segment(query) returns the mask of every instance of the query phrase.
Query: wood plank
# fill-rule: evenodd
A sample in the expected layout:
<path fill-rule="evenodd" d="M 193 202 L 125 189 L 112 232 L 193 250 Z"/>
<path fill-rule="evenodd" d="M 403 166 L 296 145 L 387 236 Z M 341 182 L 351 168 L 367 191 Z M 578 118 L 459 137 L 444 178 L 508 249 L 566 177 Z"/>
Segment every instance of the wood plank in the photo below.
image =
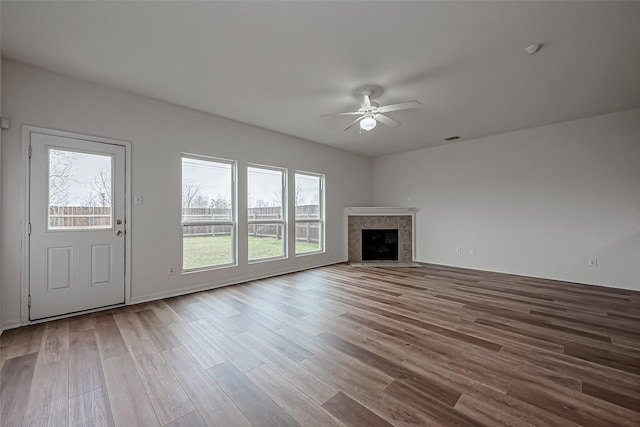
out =
<path fill-rule="evenodd" d="M 481 424 L 452 408 L 448 405 L 430 395 L 424 393 L 416 388 L 408 386 L 402 381 L 396 380 L 385 389 L 385 393 L 390 395 L 400 401 L 408 403 L 411 407 L 417 409 L 439 425 L 448 425 L 476 427 L 481 426 Z"/>
<path fill-rule="evenodd" d="M 115 426 L 130 427 L 141 426 L 161 426 L 158 418 L 152 406 L 141 379 L 129 354 L 129 353 L 111 357 L 103 361 L 103 365 L 107 389 L 109 396 Z"/>
<path fill-rule="evenodd" d="M 148 335 L 155 345 L 159 352 L 163 351 L 170 348 L 176 347 L 181 345 L 180 340 L 168 329 L 164 326 L 153 310 L 147 309 L 135 313 L 136 317 L 139 319 L 141 324 L 146 330 Z"/>
<path fill-rule="evenodd" d="M 245 329 L 254 333 L 254 335 L 260 336 L 260 339 L 265 342 L 288 358 L 295 362 L 299 362 L 311 356 L 312 353 L 271 329 L 252 319 L 243 315 L 239 315 L 230 318 L 231 320 Z"/>
<path fill-rule="evenodd" d="M 24 422 L 24 426 L 64 426 L 69 424 L 69 373 L 68 360 L 64 359 L 58 361 L 45 364 L 38 360 L 25 413 Z"/>
<path fill-rule="evenodd" d="M 67 360 L 69 356 L 69 323 L 68 319 L 63 319 L 46 323 L 46 329 L 43 346 L 39 356 L 39 363 L 45 364 L 57 362 L 61 360 Z"/>
<path fill-rule="evenodd" d="M 69 333 L 69 392 L 70 398 L 76 397 L 88 392 L 104 387 L 105 384 L 101 360 L 94 329 L 80 329 L 80 330 Z"/>
<path fill-rule="evenodd" d="M 490 426 L 528 427 L 534 427 L 534 425 L 519 419 L 507 413 L 497 409 L 496 406 L 487 403 L 479 399 L 463 394 L 456 404 L 455 409 L 461 413 L 483 425 Z"/>
<path fill-rule="evenodd" d="M 69 426 L 72 427 L 76 426 L 83 427 L 90 425 L 93 427 L 110 427 L 114 426 L 112 415 L 107 392 L 105 388 L 99 388 L 69 399 Z"/>
<path fill-rule="evenodd" d="M 123 354 L 128 352 L 127 348 L 119 329 L 111 313 L 100 313 L 94 317 L 96 336 L 100 354 L 102 359 L 106 359 Z"/>
<path fill-rule="evenodd" d="M 191 324 L 187 323 L 174 323 L 167 326 L 180 341 L 182 344 L 201 365 L 205 370 L 227 360 L 225 356 L 219 351 L 207 340 L 195 330 Z"/>
<path fill-rule="evenodd" d="M 188 414 L 181 417 L 164 426 L 166 427 L 206 427 L 207 425 L 197 411 L 193 411 Z"/>
<path fill-rule="evenodd" d="M 348 425 L 352 427 L 391 427 L 392 425 L 357 402 L 342 392 L 341 391 L 321 406 L 334 416 Z"/>
<path fill-rule="evenodd" d="M 151 341 L 147 340 L 129 346 L 136 369 L 140 377 L 152 405 L 162 425 L 169 423 L 195 410 L 195 408 L 174 376 L 169 369 Z"/>
<path fill-rule="evenodd" d="M 243 372 L 250 370 L 262 364 L 263 363 L 235 341 L 218 329 L 207 320 L 199 320 L 190 324 L 228 360 L 232 362 L 235 366 Z"/>
<path fill-rule="evenodd" d="M 216 383 L 198 363 L 184 347 L 174 347 L 163 352 L 162 357 L 177 378 L 199 414 L 207 425 L 237 426 L 242 427 L 252 425 L 242 413 Z"/>
<path fill-rule="evenodd" d="M 318 377 L 308 370 L 303 368 L 297 363 L 293 362 L 248 332 L 234 336 L 234 339 L 267 364 L 273 370 L 282 376 L 319 404 L 323 403 L 338 392 L 336 388 Z"/>
<path fill-rule="evenodd" d="M 581 425 L 599 425 L 636 426 L 640 425 L 640 413 L 631 411 L 625 409 L 591 397 L 583 394 L 573 393 L 569 391 L 561 395 L 538 386 L 522 384 L 513 384 L 508 393 L 509 395 L 538 407 L 543 408 L 560 416 Z"/>
<path fill-rule="evenodd" d="M 270 426 L 276 427 L 295 426 L 300 425 L 292 418 L 280 407 L 276 404 L 266 395 L 261 390 L 230 362 L 225 362 L 207 370 L 209 374 L 220 386 L 253 425 L 257 427 Z"/>
<path fill-rule="evenodd" d="M 338 427 L 344 425 L 336 419 L 331 416 L 317 403 L 303 393 L 296 387 L 265 364 L 248 372 L 246 375 L 252 381 L 277 404 L 281 407 L 294 419 L 301 425 L 305 426 L 316 427 L 334 426 Z"/>
<path fill-rule="evenodd" d="M 392 362 L 378 355 L 346 341 L 329 333 L 322 333 L 315 338 L 326 344 L 392 377 L 400 380 L 416 389 L 449 406 L 454 406 L 461 394 L 461 393 L 437 382 L 424 377 L 398 364 Z"/>
<path fill-rule="evenodd" d="M 5 361 L 0 372 L 0 426 L 17 426 L 22 424 L 24 417 L 29 395 L 31 390 L 33 376 L 35 371 L 36 363 L 38 356 L 36 352 L 4 360 Z"/>

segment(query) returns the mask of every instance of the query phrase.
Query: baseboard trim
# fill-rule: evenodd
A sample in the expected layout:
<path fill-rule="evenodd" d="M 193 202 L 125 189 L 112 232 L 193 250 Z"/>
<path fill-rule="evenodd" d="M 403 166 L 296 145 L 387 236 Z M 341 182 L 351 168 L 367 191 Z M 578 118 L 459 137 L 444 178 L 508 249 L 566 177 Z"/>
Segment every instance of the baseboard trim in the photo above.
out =
<path fill-rule="evenodd" d="M 11 329 L 17 328 L 18 327 L 23 326 L 20 321 L 21 320 L 11 320 L 7 322 L 6 322 L 1 325 L 0 326 L 0 335 L 5 331 Z"/>

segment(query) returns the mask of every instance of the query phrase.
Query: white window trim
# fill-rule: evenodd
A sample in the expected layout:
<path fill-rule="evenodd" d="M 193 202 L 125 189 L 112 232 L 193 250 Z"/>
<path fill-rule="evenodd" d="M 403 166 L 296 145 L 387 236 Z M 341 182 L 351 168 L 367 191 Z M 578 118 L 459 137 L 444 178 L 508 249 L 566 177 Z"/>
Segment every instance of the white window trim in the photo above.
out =
<path fill-rule="evenodd" d="M 232 261 L 228 263 L 184 269 L 184 243 L 181 245 L 181 263 L 182 265 L 181 274 L 188 274 L 225 268 L 238 266 L 238 258 L 237 241 L 238 235 L 237 212 L 237 162 L 233 160 L 189 153 L 181 153 L 181 165 L 184 158 L 227 164 L 231 166 L 231 176 L 232 180 L 231 185 L 231 214 L 232 220 L 218 221 L 214 220 L 210 221 L 182 221 L 182 199 L 181 202 L 181 212 L 180 216 L 181 222 L 181 227 L 188 226 L 205 226 L 209 225 L 214 226 L 232 226 L 231 237 L 231 247 Z M 184 242 L 184 237 L 183 235 L 182 240 Z"/>
<path fill-rule="evenodd" d="M 251 259 L 247 251 L 247 260 L 248 264 L 252 264 L 272 261 L 286 259 L 288 258 L 288 230 L 287 221 L 288 217 L 287 212 L 288 212 L 287 203 L 288 199 L 287 188 L 288 190 L 287 181 L 288 172 L 287 168 L 259 164 L 249 163 L 247 166 L 247 197 L 248 199 L 249 189 L 248 177 L 250 168 L 269 170 L 280 172 L 282 176 L 282 188 L 281 199 L 282 219 L 276 220 L 263 220 L 249 219 L 249 208 L 247 202 L 247 225 L 280 225 L 282 230 L 283 251 L 282 255 L 270 257 Z M 250 233 L 247 233 L 247 240 L 248 240 Z"/>
<path fill-rule="evenodd" d="M 314 251 L 310 251 L 298 253 L 293 248 L 295 257 L 301 257 L 311 255 L 321 254 L 326 252 L 326 230 L 325 199 L 325 174 L 296 170 L 294 173 L 294 179 L 296 175 L 305 175 L 317 177 L 319 178 L 320 193 L 319 201 L 319 205 L 320 218 L 316 219 L 298 219 L 294 217 L 294 242 L 295 240 L 295 226 L 299 223 L 319 223 L 320 225 L 319 237 L 320 241 L 320 249 Z M 297 207 L 298 206 L 294 206 L 294 212 Z"/>

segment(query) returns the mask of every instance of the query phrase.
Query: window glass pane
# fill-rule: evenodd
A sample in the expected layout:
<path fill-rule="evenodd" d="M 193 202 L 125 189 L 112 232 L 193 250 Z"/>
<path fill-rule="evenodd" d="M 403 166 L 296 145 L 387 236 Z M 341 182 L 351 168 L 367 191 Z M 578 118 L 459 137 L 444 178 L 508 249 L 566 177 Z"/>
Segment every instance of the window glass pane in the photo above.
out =
<path fill-rule="evenodd" d="M 279 220 L 283 219 L 283 204 L 282 200 L 283 188 L 283 171 L 252 167 L 248 167 L 248 220 Z"/>
<path fill-rule="evenodd" d="M 283 188 L 283 181 L 284 171 L 257 167 L 248 166 L 248 218 L 249 222 L 248 229 L 248 260 L 255 260 L 283 256 L 285 252 L 285 246 L 284 227 L 282 223 L 251 223 L 258 221 L 282 221 L 284 217 Z"/>
<path fill-rule="evenodd" d="M 183 270 L 196 269 L 216 265 L 229 264 L 233 262 L 233 226 L 229 225 L 190 225 L 188 226 L 183 226 Z"/>
<path fill-rule="evenodd" d="M 93 154 L 50 148 L 48 152 L 49 158 L 48 185 L 48 230 L 77 229 L 108 229 L 112 227 L 112 163 L 113 159 L 111 155 Z"/>
<path fill-rule="evenodd" d="M 321 228 L 321 221 L 315 222 L 302 222 L 296 223 L 295 239 L 296 241 L 296 254 L 319 251 L 322 249 L 321 242 L 322 231 Z"/>
<path fill-rule="evenodd" d="M 232 164 L 227 163 L 183 157 L 182 168 L 182 222 L 213 221 L 233 221 L 233 216 L 232 206 L 233 196 Z"/>
<path fill-rule="evenodd" d="M 320 219 L 320 183 L 321 177 L 319 176 L 310 175 L 295 173 L 295 186 L 296 219 Z"/>
<path fill-rule="evenodd" d="M 235 211 L 234 164 L 230 162 L 219 161 L 212 159 L 185 157 L 182 160 L 182 213 L 183 235 L 183 270 L 192 270 L 223 265 L 235 264 Z"/>
<path fill-rule="evenodd" d="M 282 257 L 284 254 L 284 249 L 283 228 L 282 224 L 249 224 L 248 228 L 249 232 L 248 241 L 248 256 L 249 260 L 255 260 L 274 257 Z"/>

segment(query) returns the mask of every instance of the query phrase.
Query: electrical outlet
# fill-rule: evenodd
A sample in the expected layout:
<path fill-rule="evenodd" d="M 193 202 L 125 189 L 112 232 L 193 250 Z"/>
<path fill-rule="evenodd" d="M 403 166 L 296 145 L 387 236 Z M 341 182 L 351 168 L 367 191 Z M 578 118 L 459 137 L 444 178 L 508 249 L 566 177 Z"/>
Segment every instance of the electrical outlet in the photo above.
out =
<path fill-rule="evenodd" d="M 412 197 L 410 194 L 408 197 L 408 201 L 412 201 Z"/>
<path fill-rule="evenodd" d="M 461 254 L 462 250 L 461 247 L 457 247 L 455 250 L 456 254 Z"/>
<path fill-rule="evenodd" d="M 597 258 L 589 258 L 588 261 L 588 266 L 593 267 L 597 267 Z"/>
<path fill-rule="evenodd" d="M 169 266 L 168 269 L 168 274 L 171 275 L 175 274 L 175 267 L 173 266 Z"/>
<path fill-rule="evenodd" d="M 470 250 L 470 254 L 473 255 L 477 254 L 476 253 L 476 252 L 475 248 L 471 248 Z"/>

